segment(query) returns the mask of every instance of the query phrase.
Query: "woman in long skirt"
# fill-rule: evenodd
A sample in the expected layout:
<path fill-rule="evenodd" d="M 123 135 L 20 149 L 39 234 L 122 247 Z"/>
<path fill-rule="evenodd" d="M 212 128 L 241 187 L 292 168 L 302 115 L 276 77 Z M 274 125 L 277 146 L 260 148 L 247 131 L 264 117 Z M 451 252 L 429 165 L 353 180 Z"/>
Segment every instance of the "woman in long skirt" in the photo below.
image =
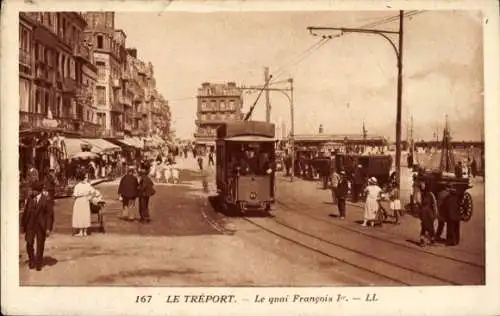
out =
<path fill-rule="evenodd" d="M 376 218 L 379 207 L 379 200 L 382 189 L 377 185 L 377 179 L 373 177 L 368 180 L 368 185 L 365 190 L 366 196 L 365 208 L 364 213 L 364 220 L 362 226 L 367 226 L 368 222 L 373 228 L 374 222 Z"/>
<path fill-rule="evenodd" d="M 72 227 L 79 232 L 74 235 L 79 236 L 87 236 L 87 230 L 90 226 L 91 222 L 90 199 L 91 199 L 94 191 L 91 185 L 87 180 L 88 179 L 87 175 L 83 174 L 78 174 L 76 179 L 80 181 L 75 185 L 73 193 L 74 200 L 72 219 Z"/>
<path fill-rule="evenodd" d="M 171 165 L 167 162 L 164 169 L 164 175 L 165 181 L 166 183 L 170 183 L 170 181 L 172 174 L 172 170 Z"/>

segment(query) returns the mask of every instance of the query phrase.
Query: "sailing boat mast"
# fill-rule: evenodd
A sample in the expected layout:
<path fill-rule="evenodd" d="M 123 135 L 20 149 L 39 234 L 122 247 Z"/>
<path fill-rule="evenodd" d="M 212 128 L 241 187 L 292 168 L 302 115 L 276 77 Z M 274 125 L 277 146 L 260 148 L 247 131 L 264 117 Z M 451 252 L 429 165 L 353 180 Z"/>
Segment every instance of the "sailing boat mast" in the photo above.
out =
<path fill-rule="evenodd" d="M 410 151 L 412 154 L 413 156 L 414 152 L 414 146 L 413 129 L 413 116 L 411 116 L 410 127 Z"/>
<path fill-rule="evenodd" d="M 448 121 L 448 116 L 446 116 L 446 120 L 445 127 L 443 133 L 442 148 L 440 164 L 440 171 L 454 172 L 455 163 L 454 160 L 453 152 L 451 144 L 451 138 Z"/>

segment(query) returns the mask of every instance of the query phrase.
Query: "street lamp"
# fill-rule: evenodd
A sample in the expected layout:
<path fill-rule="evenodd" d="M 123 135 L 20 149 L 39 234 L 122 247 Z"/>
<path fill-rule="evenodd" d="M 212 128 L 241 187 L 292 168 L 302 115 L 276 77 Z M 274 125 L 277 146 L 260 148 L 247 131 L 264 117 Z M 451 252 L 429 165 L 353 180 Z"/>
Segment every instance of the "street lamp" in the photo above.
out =
<path fill-rule="evenodd" d="M 402 60 L 403 38 L 403 19 L 404 15 L 401 9 L 399 16 L 399 20 L 400 24 L 399 31 L 392 31 L 372 29 L 354 28 L 343 28 L 321 27 L 309 27 L 307 28 L 312 35 L 317 36 L 313 31 L 318 30 L 331 30 L 340 31 L 343 33 L 363 33 L 379 35 L 386 39 L 391 45 L 397 57 L 398 78 L 397 93 L 397 103 L 396 126 L 396 165 L 395 165 L 398 182 L 398 188 L 400 188 L 401 179 L 401 175 L 400 171 L 401 167 L 401 120 L 402 98 Z M 399 48 L 388 35 L 392 35 L 398 35 Z"/>

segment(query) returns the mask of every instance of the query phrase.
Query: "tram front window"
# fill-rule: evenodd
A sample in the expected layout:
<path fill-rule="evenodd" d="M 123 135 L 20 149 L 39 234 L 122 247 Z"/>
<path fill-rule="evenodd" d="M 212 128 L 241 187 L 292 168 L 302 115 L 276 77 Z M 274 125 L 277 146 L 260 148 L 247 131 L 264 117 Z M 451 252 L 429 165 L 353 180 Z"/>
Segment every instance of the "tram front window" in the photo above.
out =
<path fill-rule="evenodd" d="M 235 156 L 232 157 L 231 161 L 234 168 L 241 175 L 264 175 L 272 173 L 270 154 L 258 146 L 246 146 L 242 146 L 239 151 L 234 151 Z"/>

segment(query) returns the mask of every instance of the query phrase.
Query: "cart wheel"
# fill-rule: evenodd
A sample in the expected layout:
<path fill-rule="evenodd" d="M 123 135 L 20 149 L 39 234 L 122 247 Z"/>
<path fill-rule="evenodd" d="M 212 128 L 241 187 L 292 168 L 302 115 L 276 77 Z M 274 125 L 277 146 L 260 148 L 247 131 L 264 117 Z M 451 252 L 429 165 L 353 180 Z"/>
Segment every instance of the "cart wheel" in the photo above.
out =
<path fill-rule="evenodd" d="M 460 202 L 459 209 L 462 221 L 468 222 L 471 219 L 473 211 L 473 201 L 471 195 L 467 192 L 465 192 Z"/>

